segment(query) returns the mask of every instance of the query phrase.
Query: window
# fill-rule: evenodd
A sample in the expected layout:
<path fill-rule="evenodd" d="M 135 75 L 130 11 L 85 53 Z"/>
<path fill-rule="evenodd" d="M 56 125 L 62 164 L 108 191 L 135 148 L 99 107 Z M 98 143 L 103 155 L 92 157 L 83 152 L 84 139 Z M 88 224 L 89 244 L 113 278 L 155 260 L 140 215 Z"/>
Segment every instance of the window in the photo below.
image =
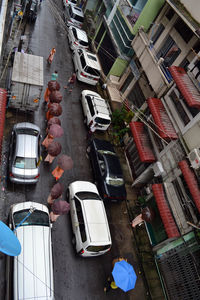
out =
<path fill-rule="evenodd" d="M 84 57 L 82 53 L 81 55 L 82 51 L 79 50 L 78 52 L 80 56 L 80 60 L 82 68 L 83 70 L 85 68 L 86 64 L 85 58 Z"/>
<path fill-rule="evenodd" d="M 186 43 L 188 43 L 192 37 L 193 36 L 193 32 L 190 29 L 184 22 L 181 18 L 178 18 L 174 26 L 174 27 Z"/>
<path fill-rule="evenodd" d="M 164 30 L 165 28 L 163 24 L 159 24 L 159 25 L 155 33 L 151 39 L 153 43 L 154 45 Z"/>
<path fill-rule="evenodd" d="M 94 76 L 100 76 L 100 71 L 94 68 L 87 66 L 84 68 L 84 71 L 88 73 L 89 74 L 93 75 Z"/>
<path fill-rule="evenodd" d="M 185 126 L 186 125 L 190 122 L 190 120 L 181 103 L 179 99 L 179 98 L 173 90 L 170 95 L 170 97 L 174 105 L 174 107 L 181 118 Z"/>
<path fill-rule="evenodd" d="M 172 36 L 168 36 L 161 48 L 158 52 L 157 55 L 158 60 L 160 57 L 164 58 L 163 66 L 167 67 L 171 66 L 181 52 L 180 47 L 179 49 L 175 42 L 171 37 Z"/>
<path fill-rule="evenodd" d="M 105 164 L 104 159 L 102 155 L 98 153 L 98 161 L 100 168 L 101 174 L 104 175 L 105 173 Z"/>
<path fill-rule="evenodd" d="M 130 102 L 137 106 L 137 108 L 140 108 L 143 104 L 144 102 L 145 104 L 146 99 L 138 82 L 136 82 L 136 83 L 133 87 L 131 91 L 128 95 L 127 97 Z"/>
<path fill-rule="evenodd" d="M 90 111 L 92 117 L 93 117 L 95 113 L 92 101 L 90 96 L 86 96 L 86 100 Z"/>
<path fill-rule="evenodd" d="M 171 7 L 166 14 L 167 15 L 165 15 L 168 20 L 171 20 L 173 17 L 175 13 L 173 9 Z"/>
<path fill-rule="evenodd" d="M 49 218 L 48 214 L 39 210 L 34 210 L 29 216 L 20 226 L 27 226 L 27 225 L 31 226 L 35 225 L 42 226 L 48 226 L 49 228 Z M 14 222 L 15 227 L 19 225 L 22 220 L 28 215 L 29 211 L 29 209 L 25 209 L 18 212 L 15 212 L 13 216 Z"/>
<path fill-rule="evenodd" d="M 21 169 L 35 169 L 37 164 L 36 158 L 30 158 L 18 157 L 18 156 L 15 158 L 14 167 Z"/>
<path fill-rule="evenodd" d="M 131 82 L 134 78 L 134 76 L 132 72 L 130 72 L 130 73 L 126 79 L 124 83 L 120 89 L 121 92 L 124 93 Z"/>
<path fill-rule="evenodd" d="M 82 242 L 85 242 L 86 240 L 86 236 L 85 227 L 84 220 L 83 216 L 82 209 L 80 202 L 77 198 L 75 198 L 75 202 L 77 217 L 78 218 L 79 226 Z"/>

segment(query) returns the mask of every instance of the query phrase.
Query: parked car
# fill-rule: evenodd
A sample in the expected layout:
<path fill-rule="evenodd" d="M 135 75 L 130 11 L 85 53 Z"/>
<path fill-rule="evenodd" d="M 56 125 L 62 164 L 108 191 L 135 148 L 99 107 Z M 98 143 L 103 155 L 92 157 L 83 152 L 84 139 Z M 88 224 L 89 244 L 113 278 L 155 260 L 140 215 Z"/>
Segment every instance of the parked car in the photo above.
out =
<path fill-rule="evenodd" d="M 75 181 L 69 185 L 68 190 L 68 197 L 70 204 L 70 211 L 76 251 L 80 256 L 85 257 L 98 256 L 103 254 L 109 251 L 111 247 L 111 236 L 104 204 L 98 193 L 96 186 L 92 183 L 85 181 Z"/>
<path fill-rule="evenodd" d="M 63 6 L 64 8 L 70 6 L 68 5 L 76 6 L 77 4 L 77 0 L 63 0 Z"/>
<path fill-rule="evenodd" d="M 7 294 L 5 299 L 11 299 L 15 300 L 22 299 L 44 299 L 53 300 L 54 298 L 53 262 L 51 236 L 51 227 L 48 208 L 42 204 L 34 202 L 21 202 L 23 203 L 18 203 L 11 206 L 10 217 L 10 228 L 13 229 L 21 245 L 21 252 L 19 256 L 13 258 L 9 258 L 7 262 Z M 29 214 L 28 218 L 24 219 Z"/>
<path fill-rule="evenodd" d="M 87 83 L 91 85 L 96 85 L 99 80 L 100 76 L 100 73 L 101 69 L 100 64 L 96 55 L 90 52 L 83 49 L 75 49 L 72 55 L 73 60 L 76 74 L 77 75 L 77 79 L 83 82 Z"/>
<path fill-rule="evenodd" d="M 66 10 L 64 10 L 63 15 L 64 21 L 68 28 L 70 26 L 75 26 L 79 28 L 81 28 L 83 25 L 84 19 L 84 15 L 82 9 L 78 7 L 72 5 L 68 5 L 70 6 L 67 6 Z"/>
<path fill-rule="evenodd" d="M 9 177 L 10 181 L 14 183 L 25 184 L 33 184 L 37 183 L 40 175 L 39 168 L 41 158 L 40 149 L 41 139 L 40 132 L 40 128 L 34 124 L 26 122 L 20 123 L 14 125 L 12 132 L 10 145 L 9 160 Z"/>
<path fill-rule="evenodd" d="M 120 163 L 116 153 L 111 143 L 107 141 L 94 138 L 89 144 L 87 148 L 87 152 L 89 156 L 91 163 L 95 179 L 96 184 L 101 197 L 105 200 L 109 200 L 114 202 L 126 200 L 126 193 L 125 184 Z"/>
<path fill-rule="evenodd" d="M 77 48 L 82 48 L 88 50 L 89 48 L 88 38 L 86 32 L 76 27 L 72 26 L 70 26 L 68 30 L 68 37 L 69 43 L 71 50 L 73 50 Z"/>
<path fill-rule="evenodd" d="M 85 123 L 89 126 L 93 123 L 95 124 L 95 129 L 97 130 L 106 131 L 109 126 L 111 122 L 111 115 L 112 113 L 109 105 L 107 101 L 101 97 L 98 93 L 88 90 L 83 90 L 81 94 L 81 104 L 82 102 L 83 111 L 85 119 Z"/>

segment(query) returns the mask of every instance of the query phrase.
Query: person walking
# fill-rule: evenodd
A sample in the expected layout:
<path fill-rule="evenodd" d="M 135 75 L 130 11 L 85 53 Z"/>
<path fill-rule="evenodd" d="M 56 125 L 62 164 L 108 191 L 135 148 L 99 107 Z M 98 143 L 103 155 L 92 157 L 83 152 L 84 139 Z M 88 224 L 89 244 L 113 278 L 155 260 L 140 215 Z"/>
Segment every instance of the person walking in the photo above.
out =
<path fill-rule="evenodd" d="M 56 49 L 54 48 L 52 48 L 48 58 L 47 61 L 50 65 L 51 64 L 53 60 L 54 56 L 56 52 Z"/>
<path fill-rule="evenodd" d="M 96 130 L 96 123 L 92 121 L 91 121 L 89 125 L 89 130 L 87 134 L 87 140 L 91 139 L 93 135 L 93 134 Z"/>
<path fill-rule="evenodd" d="M 51 81 L 56 81 L 58 77 L 58 71 L 56 70 L 52 73 L 51 77 Z"/>
<path fill-rule="evenodd" d="M 72 90 L 72 89 L 76 81 L 76 75 L 74 72 L 70 78 L 69 78 L 67 86 L 64 86 L 64 89 L 68 89 L 68 93 L 69 91 L 71 94 Z"/>

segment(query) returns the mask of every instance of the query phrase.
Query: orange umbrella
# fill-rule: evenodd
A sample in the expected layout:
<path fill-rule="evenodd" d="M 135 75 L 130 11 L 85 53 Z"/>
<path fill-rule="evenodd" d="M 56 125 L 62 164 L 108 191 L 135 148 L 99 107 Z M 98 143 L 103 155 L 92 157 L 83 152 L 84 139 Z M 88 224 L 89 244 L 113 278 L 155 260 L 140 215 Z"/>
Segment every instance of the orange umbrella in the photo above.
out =
<path fill-rule="evenodd" d="M 64 171 L 65 170 L 61 169 L 58 165 L 52 172 L 52 175 L 55 177 L 56 181 L 63 175 Z"/>

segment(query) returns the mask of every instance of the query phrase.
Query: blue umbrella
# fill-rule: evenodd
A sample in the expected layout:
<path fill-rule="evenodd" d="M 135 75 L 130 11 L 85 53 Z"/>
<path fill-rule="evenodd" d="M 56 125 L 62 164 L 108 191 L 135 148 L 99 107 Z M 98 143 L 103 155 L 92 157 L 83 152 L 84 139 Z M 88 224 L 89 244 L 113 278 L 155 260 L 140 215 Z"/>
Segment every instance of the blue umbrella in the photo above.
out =
<path fill-rule="evenodd" d="M 117 262 L 116 262 L 113 269 L 112 274 L 116 285 L 120 288 L 125 292 L 130 291 L 128 290 L 134 289 L 137 277 L 133 268 L 132 265 L 131 265 L 124 260 L 121 261 Z"/>
<path fill-rule="evenodd" d="M 10 256 L 18 256 L 21 252 L 21 245 L 18 239 L 11 229 L 1 221 L 0 222 L 0 251 Z"/>

